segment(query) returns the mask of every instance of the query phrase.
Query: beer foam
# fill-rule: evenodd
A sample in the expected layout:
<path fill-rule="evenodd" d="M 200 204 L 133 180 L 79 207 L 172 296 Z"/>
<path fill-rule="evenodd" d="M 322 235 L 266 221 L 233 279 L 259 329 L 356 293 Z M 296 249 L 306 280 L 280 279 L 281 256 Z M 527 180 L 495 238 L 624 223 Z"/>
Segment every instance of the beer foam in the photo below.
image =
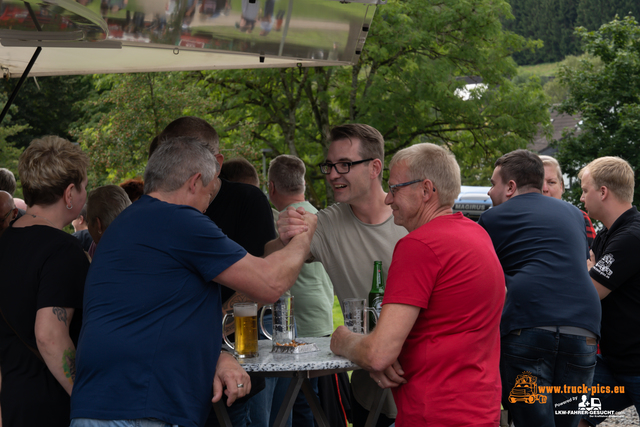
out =
<path fill-rule="evenodd" d="M 247 317 L 256 316 L 257 312 L 257 310 L 256 306 L 244 306 L 240 307 L 234 306 L 234 316 L 239 317 Z"/>

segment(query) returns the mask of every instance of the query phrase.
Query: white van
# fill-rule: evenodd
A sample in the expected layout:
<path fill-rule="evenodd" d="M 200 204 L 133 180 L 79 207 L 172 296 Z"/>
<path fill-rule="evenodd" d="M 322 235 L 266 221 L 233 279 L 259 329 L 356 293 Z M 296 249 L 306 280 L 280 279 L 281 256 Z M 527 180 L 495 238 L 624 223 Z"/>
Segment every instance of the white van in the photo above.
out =
<path fill-rule="evenodd" d="M 462 212 L 465 216 L 477 222 L 481 214 L 492 207 L 492 201 L 487 193 L 491 187 L 477 186 L 461 186 L 461 191 L 453 206 L 453 212 Z"/>

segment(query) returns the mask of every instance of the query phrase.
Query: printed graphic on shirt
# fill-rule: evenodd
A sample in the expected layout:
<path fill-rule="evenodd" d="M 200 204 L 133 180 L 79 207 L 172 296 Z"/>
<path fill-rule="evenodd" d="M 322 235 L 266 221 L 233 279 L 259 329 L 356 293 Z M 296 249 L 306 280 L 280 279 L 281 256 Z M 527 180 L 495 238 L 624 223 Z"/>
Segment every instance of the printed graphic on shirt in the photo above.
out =
<path fill-rule="evenodd" d="M 594 270 L 602 275 L 608 279 L 613 273 L 610 267 L 614 262 L 615 260 L 612 254 L 606 254 L 598 261 L 596 265 L 593 266 Z"/>

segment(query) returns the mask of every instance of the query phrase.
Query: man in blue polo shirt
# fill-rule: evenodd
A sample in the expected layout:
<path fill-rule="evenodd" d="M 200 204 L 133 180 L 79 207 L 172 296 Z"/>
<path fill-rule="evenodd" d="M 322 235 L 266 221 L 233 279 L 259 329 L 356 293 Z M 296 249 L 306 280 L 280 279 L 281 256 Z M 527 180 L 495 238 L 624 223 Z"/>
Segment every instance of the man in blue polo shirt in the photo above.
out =
<path fill-rule="evenodd" d="M 526 150 L 517 150 L 503 156 L 496 161 L 489 194 L 495 207 L 481 215 L 479 222 L 488 232 L 504 271 L 507 293 L 501 323 L 501 372 L 503 400 L 516 426 L 574 426 L 579 422 L 580 414 L 561 414 L 562 409 L 577 409 L 564 406 L 575 399 L 579 401 L 578 393 L 567 392 L 563 386 L 580 386 L 590 384 L 593 374 L 597 344 L 596 340 L 600 333 L 600 307 L 597 295 L 585 267 L 588 249 L 583 216 L 577 208 L 566 202 L 542 195 L 544 176 L 543 163 L 537 155 Z M 555 389 L 548 390 L 547 386 L 560 387 Z"/>
<path fill-rule="evenodd" d="M 178 137 L 167 139 L 150 158 L 145 173 L 145 195 L 119 215 L 102 238 L 86 281 L 83 326 L 77 352 L 77 370 L 71 405 L 72 427 L 137 425 L 152 426 L 181 425 L 193 427 L 203 425 L 213 401 L 220 400 L 224 389 L 228 404 L 250 392 L 249 377 L 229 354 L 220 355 L 221 339 L 221 309 L 219 283 L 241 292 L 253 299 L 266 303 L 272 302 L 293 285 L 303 263 L 315 225 L 315 215 L 305 215 L 310 233 L 298 234 L 295 249 L 281 251 L 263 259 L 254 257 L 224 235 L 213 221 L 203 214 L 213 199 L 219 168 L 211 148 L 206 142 L 195 138 Z"/>
<path fill-rule="evenodd" d="M 629 163 L 618 157 L 603 157 L 595 160 L 582 169 L 579 175 L 583 192 L 581 199 L 591 217 L 601 221 L 604 227 L 597 235 L 594 241 L 591 257 L 588 262 L 589 274 L 601 300 L 602 312 L 602 338 L 593 381 L 592 396 L 598 398 L 602 406 L 599 411 L 591 410 L 587 419 L 592 426 L 601 423 L 610 411 L 618 411 L 634 405 L 640 413 L 640 308 L 640 264 L 637 259 L 640 248 L 640 213 L 632 204 L 634 193 L 634 173 Z M 583 420 L 581 426 L 589 425 Z M 623 389 L 624 393 L 614 391 Z"/>

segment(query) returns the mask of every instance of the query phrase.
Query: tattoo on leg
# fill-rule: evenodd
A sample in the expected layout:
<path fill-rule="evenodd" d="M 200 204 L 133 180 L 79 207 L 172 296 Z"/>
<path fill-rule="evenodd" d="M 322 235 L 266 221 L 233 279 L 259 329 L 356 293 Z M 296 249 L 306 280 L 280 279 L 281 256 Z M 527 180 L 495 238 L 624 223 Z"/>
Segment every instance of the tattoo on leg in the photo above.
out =
<path fill-rule="evenodd" d="M 69 326 L 67 324 L 68 317 L 66 308 L 58 307 L 54 307 L 53 306 L 52 311 L 57 317 L 59 321 L 64 322 L 65 326 Z"/>
<path fill-rule="evenodd" d="M 72 348 L 63 351 L 63 361 L 62 359 L 63 367 L 63 371 L 65 375 L 69 380 L 72 385 L 75 381 L 76 369 L 75 362 L 76 354 L 76 350 Z"/>

